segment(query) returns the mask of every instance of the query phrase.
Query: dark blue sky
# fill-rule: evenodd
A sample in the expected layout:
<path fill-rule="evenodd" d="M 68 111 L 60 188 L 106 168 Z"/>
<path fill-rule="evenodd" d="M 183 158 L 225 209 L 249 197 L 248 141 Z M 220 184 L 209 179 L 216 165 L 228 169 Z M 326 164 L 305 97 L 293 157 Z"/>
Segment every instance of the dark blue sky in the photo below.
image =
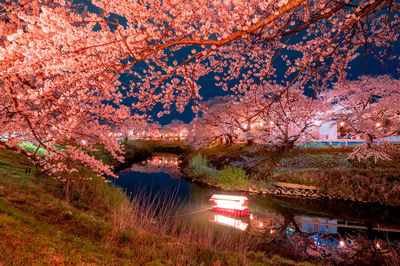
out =
<path fill-rule="evenodd" d="M 378 60 L 368 53 L 365 74 L 374 76 L 379 75 L 388 74 L 395 78 L 400 78 L 397 69 L 399 67 L 398 60 L 390 61 L 386 60 L 384 65 L 379 64 Z M 199 79 L 199 83 L 201 86 L 200 94 L 205 101 L 216 96 L 222 96 L 230 93 L 228 92 L 223 91 L 220 87 L 216 87 L 213 73 L 210 74 Z M 174 104 L 171 107 L 171 113 L 160 118 L 157 118 L 156 114 L 160 109 L 158 106 L 152 113 L 153 117 L 163 125 L 170 123 L 173 119 L 178 119 L 188 123 L 194 118 L 194 114 L 192 111 L 191 106 L 186 106 L 186 107 L 183 113 L 178 113 L 174 108 Z M 350 79 L 355 79 L 363 74 L 363 56 L 359 56 L 358 58 L 351 63 L 351 69 L 348 73 Z M 278 80 L 283 78 L 283 74 L 286 69 L 286 67 L 282 61 L 278 59 L 275 63 L 277 70 Z M 92 5 L 90 0 L 74 0 L 74 3 L 81 3 L 89 7 L 89 11 L 98 13 L 98 9 Z M 178 57 L 181 55 L 186 60 L 188 52 L 194 47 L 188 47 L 176 53 L 176 58 L 171 58 L 171 62 L 176 59 L 180 61 Z M 400 55 L 400 41 L 397 41 L 394 46 L 391 52 L 392 55 Z M 129 77 L 123 76 L 120 81 L 127 86 L 130 83 L 130 79 L 134 79 L 134 77 Z M 111 19 L 115 16 L 123 26 L 125 22 L 124 18 L 113 15 Z M 293 62 L 295 57 L 288 54 L 288 59 Z M 139 68 L 145 67 L 144 65 L 140 65 Z M 360 48 L 360 54 L 362 55 L 363 53 Z M 302 38 L 301 34 L 297 37 Z"/>
<path fill-rule="evenodd" d="M 373 76 L 380 75 L 388 74 L 395 78 L 399 79 L 400 76 L 397 70 L 399 67 L 397 60 L 384 60 L 385 64 L 381 65 L 373 55 L 369 54 L 367 56 L 367 62 L 365 70 L 365 74 Z M 210 74 L 207 76 L 205 76 L 200 79 L 199 82 L 202 88 L 200 91 L 200 93 L 205 101 L 213 97 L 218 96 L 222 96 L 230 93 L 224 91 L 219 87 L 215 87 L 214 74 Z M 178 119 L 188 123 L 193 119 L 194 115 L 190 107 L 191 106 L 187 106 L 184 112 L 180 113 L 171 108 L 171 114 L 164 116 L 155 120 L 159 121 L 163 125 L 170 123 L 171 120 Z M 363 74 L 363 56 L 359 56 L 358 58 L 354 60 L 351 64 L 351 69 L 348 73 L 350 79 L 356 79 Z M 392 55 L 400 55 L 400 40 L 394 46 L 391 52 Z M 284 67 L 281 69 L 285 69 Z"/>

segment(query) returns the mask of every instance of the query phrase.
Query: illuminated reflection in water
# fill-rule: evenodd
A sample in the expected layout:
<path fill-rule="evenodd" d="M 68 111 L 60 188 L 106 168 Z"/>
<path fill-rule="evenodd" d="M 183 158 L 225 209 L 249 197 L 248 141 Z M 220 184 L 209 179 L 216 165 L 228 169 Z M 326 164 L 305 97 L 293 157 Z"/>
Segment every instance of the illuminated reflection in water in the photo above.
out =
<path fill-rule="evenodd" d="M 153 157 L 145 161 L 143 161 L 139 164 L 135 164 L 128 168 L 120 172 L 120 174 L 124 174 L 132 172 L 132 171 L 144 173 L 165 173 L 169 175 L 173 178 L 180 178 L 181 176 L 178 166 L 180 162 L 178 156 L 172 155 L 154 155 Z"/>
<path fill-rule="evenodd" d="M 239 232 L 243 231 L 254 234 L 266 234 L 273 235 L 283 234 L 296 239 L 297 235 L 301 233 L 302 237 L 307 236 L 307 241 L 318 247 L 334 247 L 343 249 L 356 244 L 352 237 L 360 233 L 374 241 L 376 248 L 380 248 L 380 239 L 400 240 L 400 208 L 396 208 L 332 200 L 308 200 L 292 198 L 279 198 L 271 196 L 245 195 L 249 199 L 247 203 L 248 211 L 247 215 L 233 215 L 229 212 L 217 212 L 212 210 L 213 203 L 209 201 L 213 194 L 230 194 L 239 195 L 239 193 L 229 193 L 187 182 L 180 177 L 178 157 L 169 155 L 158 155 L 121 172 L 115 183 L 134 195 L 140 187 L 151 194 L 165 192 L 165 190 L 173 191 L 177 200 L 185 202 L 181 212 L 182 217 L 188 217 L 197 224 L 213 224 L 219 230 L 234 230 Z M 297 244 L 306 241 L 297 239 Z"/>
<path fill-rule="evenodd" d="M 248 225 L 248 224 L 239 219 L 227 216 L 220 214 L 214 214 L 213 217 L 212 222 L 219 224 L 237 229 L 243 231 L 247 229 Z"/>

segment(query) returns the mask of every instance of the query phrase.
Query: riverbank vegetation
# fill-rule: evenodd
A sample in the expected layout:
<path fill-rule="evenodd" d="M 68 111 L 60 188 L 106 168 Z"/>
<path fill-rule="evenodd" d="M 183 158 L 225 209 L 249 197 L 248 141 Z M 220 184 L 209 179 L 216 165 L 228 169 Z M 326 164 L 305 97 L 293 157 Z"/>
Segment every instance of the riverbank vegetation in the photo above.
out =
<path fill-rule="evenodd" d="M 234 234 L 230 231 L 218 232 L 209 227 L 197 228 L 175 214 L 179 209 L 142 195 L 132 200 L 120 189 L 97 178 L 93 175 L 91 180 L 73 182 L 67 191 L 65 183 L 50 179 L 32 165 L 25 156 L 0 148 L 0 262 L 6 265 L 13 264 L 95 264 L 103 265 L 128 264 L 165 264 L 173 265 L 177 264 L 258 265 L 312 265 L 298 260 L 308 260 L 316 263 L 343 260 L 340 256 L 333 258 L 321 256 L 315 258 L 290 247 L 292 239 L 307 239 L 307 236 L 287 236 L 283 230 L 272 236 L 268 234 L 254 235 Z M 389 266 L 397 257 L 386 257 L 378 252 L 372 257 L 373 261 L 386 261 Z M 371 246 L 366 246 L 361 254 L 370 254 Z M 278 249 L 284 243 L 289 249 Z M 228 173 L 236 171 L 228 167 Z M 360 261 L 361 257 L 357 256 L 353 259 Z M 310 249 L 314 243 L 308 243 Z M 160 199 L 167 195 L 160 195 Z M 282 244 L 276 245 L 277 241 Z"/>
<path fill-rule="evenodd" d="M 171 206 L 155 206 L 153 201 L 144 196 L 132 201 L 122 190 L 99 179 L 92 175 L 92 181 L 78 182 L 71 183 L 67 193 L 65 183 L 48 178 L 23 155 L 0 148 L 0 263 L 5 265 L 16 264 L 93 264 L 101 265 L 128 264 L 210 264 L 214 263 L 228 265 L 257 264 L 279 264 L 296 265 L 294 261 L 284 259 L 278 256 L 265 256 L 263 253 L 252 251 L 255 243 L 250 238 L 221 234 L 215 235 L 209 228 L 197 229 L 174 217 L 175 211 Z"/>
<path fill-rule="evenodd" d="M 187 155 L 182 166 L 183 172 L 198 181 L 207 183 L 224 188 L 218 181 L 215 174 L 211 175 L 207 173 L 215 173 L 229 167 L 241 168 L 245 171 L 248 178 L 236 186 L 232 184 L 228 189 L 247 189 L 253 191 L 261 191 L 276 182 L 285 182 L 318 187 L 320 192 L 334 197 L 358 201 L 367 201 L 396 206 L 400 206 L 400 149 L 400 145 L 393 145 L 390 154 L 390 160 L 379 160 L 375 162 L 372 158 L 365 160 L 349 159 L 349 155 L 353 152 L 354 147 L 297 147 L 291 150 L 283 150 L 273 146 L 236 144 L 226 145 L 221 144 L 199 150 Z M 202 168 L 208 170 L 198 174 L 191 165 L 202 155 Z"/>

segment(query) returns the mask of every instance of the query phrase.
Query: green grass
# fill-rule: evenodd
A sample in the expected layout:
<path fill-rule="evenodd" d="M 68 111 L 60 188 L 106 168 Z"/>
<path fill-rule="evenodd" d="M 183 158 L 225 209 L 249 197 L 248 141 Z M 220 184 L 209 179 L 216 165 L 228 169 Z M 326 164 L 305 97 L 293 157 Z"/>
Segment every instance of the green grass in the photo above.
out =
<path fill-rule="evenodd" d="M 234 156 L 247 153 L 253 150 L 253 147 L 245 145 L 246 144 L 233 144 L 229 145 L 223 144 L 219 144 L 213 146 L 209 148 L 205 148 L 200 150 L 202 154 L 203 154 L 207 157 L 211 155 L 228 156 Z"/>
<path fill-rule="evenodd" d="M 23 156 L 0 148 L 0 265 L 84 264 L 99 265 L 211 265 L 215 263 L 223 265 L 274 265 L 279 264 L 296 265 L 296 262 L 277 257 L 266 257 L 262 253 L 236 254 L 228 245 L 225 251 L 210 246 L 210 241 L 199 241 L 187 240 L 179 236 L 179 232 L 170 235 L 159 231 L 162 226 L 154 227 L 153 220 L 143 227 L 136 225 L 144 220 L 140 217 L 131 217 L 137 213 L 132 213 L 130 206 L 136 206 L 121 190 L 95 178 L 88 182 L 76 184 L 70 187 L 69 201 L 65 200 L 65 185 L 43 175 Z M 25 173 L 25 168 L 32 168 L 31 173 Z M 160 226 L 167 222 L 159 220 Z M 129 217 L 135 218 L 131 224 Z M 193 236 L 200 233 L 192 232 Z"/>
<path fill-rule="evenodd" d="M 199 153 L 194 156 L 191 159 L 189 166 L 190 173 L 194 176 L 199 177 L 204 177 L 212 180 L 216 178 L 218 174 L 218 170 L 215 169 L 208 166 L 206 157 L 204 156 L 200 153 Z"/>
<path fill-rule="evenodd" d="M 248 182 L 248 177 L 246 173 L 243 169 L 236 167 L 231 167 L 229 166 L 218 172 L 218 183 L 222 188 L 226 189 L 245 188 Z"/>
<path fill-rule="evenodd" d="M 24 142 L 23 144 L 19 145 L 19 146 L 28 152 L 33 153 L 37 150 L 37 151 L 37 155 L 41 156 L 48 153 L 46 150 L 41 147 L 38 149 L 37 149 L 37 145 L 35 145 L 29 142 Z"/>

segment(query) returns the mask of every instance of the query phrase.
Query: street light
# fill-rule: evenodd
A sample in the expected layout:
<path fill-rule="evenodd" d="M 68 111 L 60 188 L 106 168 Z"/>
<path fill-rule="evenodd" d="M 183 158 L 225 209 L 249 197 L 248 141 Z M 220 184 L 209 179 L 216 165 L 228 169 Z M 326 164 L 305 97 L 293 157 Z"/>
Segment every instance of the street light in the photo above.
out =
<path fill-rule="evenodd" d="M 381 127 L 381 123 L 379 122 L 378 122 L 374 125 L 378 128 Z"/>

